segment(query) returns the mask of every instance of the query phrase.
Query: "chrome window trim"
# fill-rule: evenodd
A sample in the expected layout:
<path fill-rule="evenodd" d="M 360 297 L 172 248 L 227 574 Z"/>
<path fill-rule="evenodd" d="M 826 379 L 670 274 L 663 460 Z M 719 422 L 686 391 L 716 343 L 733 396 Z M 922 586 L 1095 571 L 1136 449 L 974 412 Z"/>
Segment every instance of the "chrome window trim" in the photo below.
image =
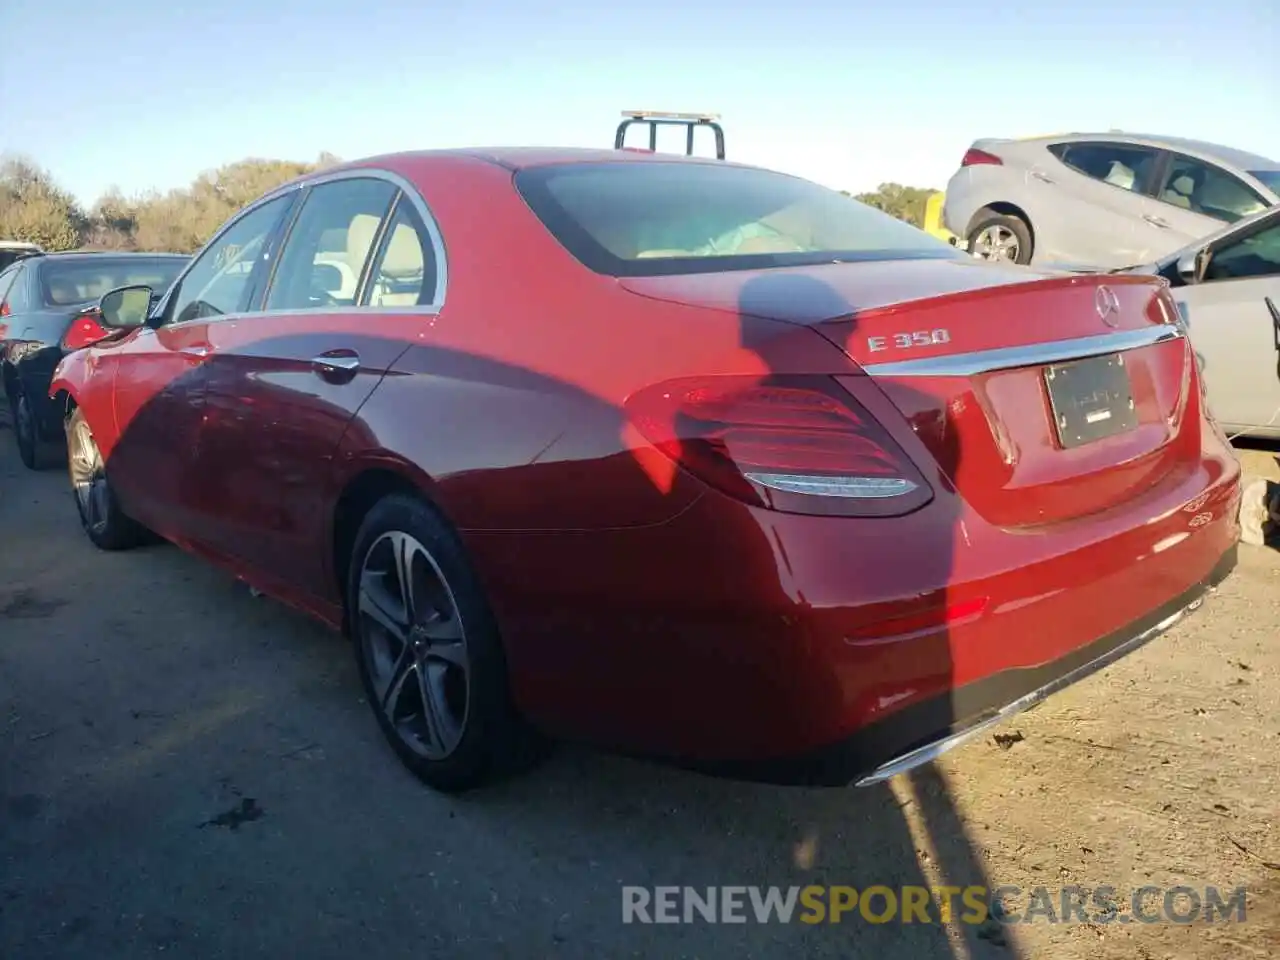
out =
<path fill-rule="evenodd" d="M 1160 324 L 1140 329 L 1012 347 L 977 351 L 947 356 L 862 364 L 865 373 L 877 376 L 971 376 L 997 370 L 1068 361 L 1129 350 L 1184 338 L 1186 333 L 1175 324 Z"/>
<path fill-rule="evenodd" d="M 441 311 L 446 300 L 448 279 L 447 254 L 443 237 L 438 224 L 415 185 L 401 175 L 380 168 L 358 167 L 321 174 L 308 178 L 303 185 L 309 187 L 347 179 L 370 178 L 381 179 L 400 189 L 402 199 L 407 199 L 414 207 L 426 229 L 435 251 L 436 271 L 436 286 L 433 301 L 429 304 L 389 307 L 359 305 L 344 309 L 379 315 L 411 314 L 434 315 Z M 259 315 L 269 316 L 299 311 L 262 311 Z M 388 217 L 393 215 L 398 201 L 388 210 Z"/>
<path fill-rule="evenodd" d="M 191 255 L 191 261 L 171 286 L 175 287 L 183 280 L 197 259 L 241 219 L 259 207 L 296 191 L 302 192 L 320 184 L 349 179 L 370 178 L 384 180 L 399 189 L 401 198 L 407 198 L 421 218 L 435 251 L 437 285 L 433 301 L 429 304 L 389 307 L 358 305 L 342 308 L 341 312 L 353 311 L 370 315 L 410 315 L 435 316 L 443 309 L 447 291 L 447 252 L 439 226 L 416 187 L 404 177 L 391 171 L 372 167 L 358 167 L 318 174 L 273 190 L 237 211 L 200 249 Z M 326 311 L 312 310 L 282 309 L 278 310 L 252 310 L 223 316 L 240 319 L 315 314 Z M 201 322 L 222 322 L 222 317 L 196 318 Z M 398 198 L 388 212 L 389 217 L 399 202 Z M 285 227 L 292 229 L 292 220 Z M 299 208 L 291 215 L 296 218 Z M 170 327 L 178 325 L 171 323 L 164 326 Z"/>

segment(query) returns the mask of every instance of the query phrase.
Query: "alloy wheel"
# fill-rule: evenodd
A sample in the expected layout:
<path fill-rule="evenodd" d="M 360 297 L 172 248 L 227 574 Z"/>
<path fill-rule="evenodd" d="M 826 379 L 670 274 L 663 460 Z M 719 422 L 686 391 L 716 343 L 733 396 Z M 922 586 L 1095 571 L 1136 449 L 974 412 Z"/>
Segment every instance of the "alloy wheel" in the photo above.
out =
<path fill-rule="evenodd" d="M 355 620 L 358 640 L 379 709 L 405 745 L 425 759 L 436 761 L 449 757 L 456 750 L 466 729 L 470 703 L 470 665 L 465 629 L 452 592 L 437 563 L 420 541 L 406 533 L 394 531 L 382 534 L 367 550 L 360 572 Z"/>
<path fill-rule="evenodd" d="M 1016 262 L 1020 251 L 1018 236 L 1008 227 L 998 224 L 991 224 L 980 231 L 974 238 L 973 253 L 981 259 L 1005 262 Z"/>
<path fill-rule="evenodd" d="M 83 523 L 91 532 L 100 533 L 105 529 L 109 520 L 109 491 L 105 468 L 99 449 L 86 422 L 80 419 L 74 426 L 70 447 L 69 466 L 70 477 Z"/>

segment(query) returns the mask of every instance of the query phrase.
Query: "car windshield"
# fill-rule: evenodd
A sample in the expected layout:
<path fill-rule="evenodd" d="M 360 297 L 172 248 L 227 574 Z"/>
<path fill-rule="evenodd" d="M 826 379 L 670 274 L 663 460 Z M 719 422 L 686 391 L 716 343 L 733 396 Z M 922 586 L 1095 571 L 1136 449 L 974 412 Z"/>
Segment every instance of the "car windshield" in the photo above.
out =
<path fill-rule="evenodd" d="M 1275 193 L 1280 194 L 1280 170 L 1256 170 L 1254 171 L 1249 171 L 1250 175 L 1257 179 Z"/>
<path fill-rule="evenodd" d="M 852 261 L 964 257 L 953 247 L 908 224 L 835 191 L 789 175 L 717 163 L 607 162 L 531 167 L 516 176 L 516 186 L 535 213 L 566 249 L 593 271 L 615 276 L 646 276 Z"/>
<path fill-rule="evenodd" d="M 163 293 L 172 283 L 186 262 L 182 257 L 86 257 L 82 258 L 46 261 L 42 267 L 40 281 L 44 306 L 70 306 L 95 300 L 111 290 L 122 286 L 147 285 L 157 294 Z"/>

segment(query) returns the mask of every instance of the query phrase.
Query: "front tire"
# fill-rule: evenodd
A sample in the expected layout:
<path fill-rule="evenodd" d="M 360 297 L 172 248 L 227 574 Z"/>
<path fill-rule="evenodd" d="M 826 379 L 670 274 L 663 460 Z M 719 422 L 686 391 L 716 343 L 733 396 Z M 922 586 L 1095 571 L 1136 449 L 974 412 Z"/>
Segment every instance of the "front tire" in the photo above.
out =
<path fill-rule="evenodd" d="M 1033 242 L 1029 225 L 1018 216 L 993 214 L 979 221 L 970 232 L 967 244 L 968 252 L 981 259 L 1025 265 L 1030 263 L 1033 251 Z"/>
<path fill-rule="evenodd" d="M 510 698 L 505 657 L 494 616 L 458 538 L 449 525 L 422 500 L 395 493 L 378 501 L 365 517 L 355 539 L 347 579 L 348 623 L 364 688 L 382 733 L 404 766 L 428 786 L 450 794 L 470 789 L 527 764 L 540 754 L 541 741 L 520 718 Z"/>
<path fill-rule="evenodd" d="M 67 417 L 66 428 L 69 476 L 81 525 L 90 541 L 101 549 L 111 551 L 128 549 L 146 542 L 149 533 L 124 512 L 117 500 L 106 473 L 105 464 L 87 421 L 78 407 Z"/>

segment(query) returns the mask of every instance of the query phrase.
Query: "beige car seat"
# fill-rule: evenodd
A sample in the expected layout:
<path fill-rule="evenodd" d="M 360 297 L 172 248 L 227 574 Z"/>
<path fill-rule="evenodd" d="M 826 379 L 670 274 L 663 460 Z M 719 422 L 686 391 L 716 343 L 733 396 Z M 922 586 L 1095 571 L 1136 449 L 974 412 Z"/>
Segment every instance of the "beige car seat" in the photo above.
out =
<path fill-rule="evenodd" d="M 400 223 L 395 227 L 375 277 L 369 305 L 378 306 L 412 306 L 417 304 L 423 287 L 425 264 L 422 247 L 416 230 L 408 224 Z"/>
<path fill-rule="evenodd" d="M 1161 200 L 1184 209 L 1191 209 L 1191 197 L 1195 189 L 1194 179 L 1189 175 L 1183 174 L 1170 181 L 1168 185 L 1161 195 Z"/>
<path fill-rule="evenodd" d="M 1103 181 L 1127 190 L 1132 190 L 1136 181 L 1135 171 L 1118 161 L 1112 161 L 1110 169 Z"/>

